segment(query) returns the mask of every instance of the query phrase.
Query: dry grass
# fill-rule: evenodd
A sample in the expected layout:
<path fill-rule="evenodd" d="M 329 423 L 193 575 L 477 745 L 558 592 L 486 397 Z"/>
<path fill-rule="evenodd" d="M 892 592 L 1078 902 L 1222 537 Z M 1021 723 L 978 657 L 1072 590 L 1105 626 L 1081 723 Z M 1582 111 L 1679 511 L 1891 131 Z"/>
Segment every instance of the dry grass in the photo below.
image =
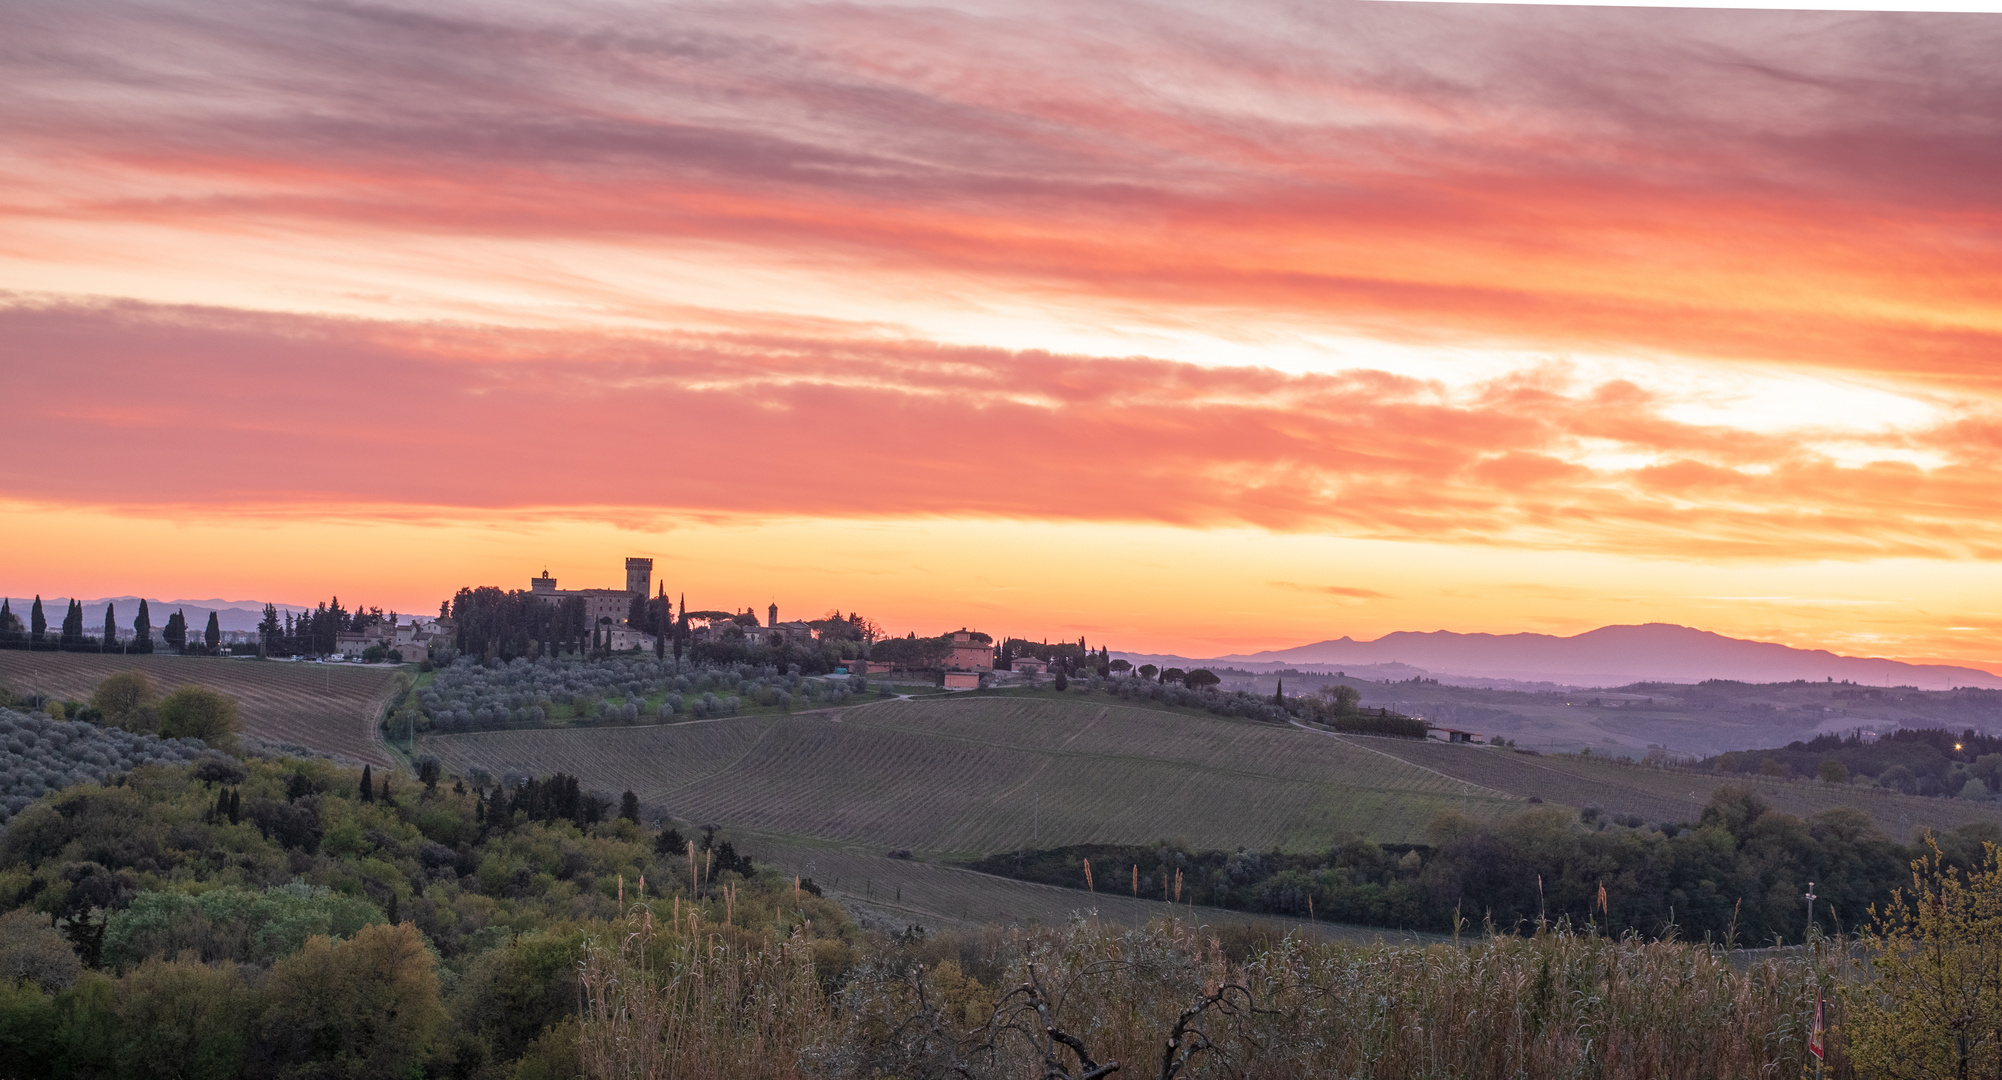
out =
<path fill-rule="evenodd" d="M 782 940 L 702 933 L 699 927 L 654 927 L 643 914 L 629 921 L 624 941 L 593 948 L 585 968 L 589 1005 L 582 1033 L 587 1075 L 597 1078 L 838 1076 L 1081 1077 L 1116 1062 L 1122 1075 L 1270 1078 L 1313 1076 L 1748 1080 L 1804 1074 L 1806 1025 L 1817 989 L 1835 977 L 1830 965 L 1776 957 L 1735 965 L 1719 951 L 1677 943 L 1620 941 L 1569 933 L 1485 940 L 1466 948 L 1311 943 L 1294 937 L 1245 955 L 1229 939 L 1167 919 L 1135 931 L 1080 921 L 1046 932 L 883 947 L 829 995 L 812 977 L 808 930 Z"/>
<path fill-rule="evenodd" d="M 0 650 L 0 685 L 18 694 L 35 693 L 86 701 L 103 677 L 122 670 L 142 670 L 163 693 L 185 683 L 203 684 L 236 697 L 247 735 L 273 743 L 288 743 L 381 766 L 394 765 L 396 760 L 376 740 L 376 724 L 397 677 L 394 668 L 328 665 L 152 655 L 130 656 Z"/>

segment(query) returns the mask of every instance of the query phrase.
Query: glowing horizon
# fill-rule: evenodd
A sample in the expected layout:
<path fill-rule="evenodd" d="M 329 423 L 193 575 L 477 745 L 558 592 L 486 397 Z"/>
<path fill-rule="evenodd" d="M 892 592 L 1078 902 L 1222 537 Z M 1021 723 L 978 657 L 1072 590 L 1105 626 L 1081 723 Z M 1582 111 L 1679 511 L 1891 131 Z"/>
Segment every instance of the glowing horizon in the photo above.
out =
<path fill-rule="evenodd" d="M 700 605 L 862 609 L 899 632 L 961 625 L 1199 657 L 1408 630 L 1574 633 L 1611 623 L 1666 621 L 1791 645 L 2002 670 L 2002 522 L 2002 155 L 2001 19 L 1988 15 L 1335 3 L 1314 10 L 1012 4 L 314 7 L 156 2 L 22 12 L 18 50 L 0 59 L 0 373 L 14 444 L 0 465 L 8 595 L 245 595 L 302 604 L 335 593 L 422 613 L 465 584 L 514 586 L 539 569 L 594 585 L 632 553 Z"/>

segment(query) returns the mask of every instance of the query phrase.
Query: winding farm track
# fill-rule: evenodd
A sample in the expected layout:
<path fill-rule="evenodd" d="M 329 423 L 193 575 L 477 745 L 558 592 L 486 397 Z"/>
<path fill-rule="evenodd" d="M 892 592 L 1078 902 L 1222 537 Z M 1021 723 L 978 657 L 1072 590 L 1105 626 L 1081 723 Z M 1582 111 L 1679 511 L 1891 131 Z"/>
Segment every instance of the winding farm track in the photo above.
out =
<path fill-rule="evenodd" d="M 207 686 L 236 697 L 245 733 L 265 742 L 292 745 L 382 767 L 395 767 L 399 761 L 381 742 L 376 722 L 397 684 L 397 669 L 384 666 L 316 664 L 177 656 L 39 652 L 0 649 L 0 684 L 16 694 L 40 693 L 75 700 L 87 700 L 101 679 L 118 671 L 142 670 L 163 693 L 188 682 Z"/>

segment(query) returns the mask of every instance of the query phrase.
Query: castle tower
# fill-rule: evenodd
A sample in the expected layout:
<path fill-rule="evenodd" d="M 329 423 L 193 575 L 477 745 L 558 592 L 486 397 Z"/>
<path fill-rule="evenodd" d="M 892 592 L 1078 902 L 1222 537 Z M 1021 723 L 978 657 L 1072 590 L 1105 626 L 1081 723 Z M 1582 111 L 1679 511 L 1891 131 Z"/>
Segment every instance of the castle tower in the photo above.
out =
<path fill-rule="evenodd" d="M 651 572 L 654 559 L 629 557 L 625 559 L 626 575 L 625 591 L 630 594 L 645 597 L 651 590 Z"/>
<path fill-rule="evenodd" d="M 767 628 L 774 629 L 777 627 L 778 619 L 778 609 L 774 601 L 768 608 L 768 619 Z"/>

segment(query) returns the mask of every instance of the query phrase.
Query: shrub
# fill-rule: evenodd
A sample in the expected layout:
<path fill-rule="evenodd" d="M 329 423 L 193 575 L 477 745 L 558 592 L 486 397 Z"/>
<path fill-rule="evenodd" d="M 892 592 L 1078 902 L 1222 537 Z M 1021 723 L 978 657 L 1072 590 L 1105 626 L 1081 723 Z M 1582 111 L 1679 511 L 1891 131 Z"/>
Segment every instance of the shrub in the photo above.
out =
<path fill-rule="evenodd" d="M 180 687 L 162 701 L 159 707 L 161 736 L 167 738 L 196 738 L 213 747 L 226 750 L 234 750 L 239 722 L 236 701 L 229 696 L 200 685 L 190 684 Z"/>
<path fill-rule="evenodd" d="M 265 1006 L 257 1024 L 280 1075 L 392 1077 L 419 1074 L 435 1049 L 436 1036 L 446 1017 L 440 1000 L 438 977 L 424 940 L 412 924 L 370 926 L 343 943 L 317 936 L 274 966 L 264 990 Z"/>
<path fill-rule="evenodd" d="M 91 704 L 103 717 L 103 722 L 109 726 L 142 732 L 157 730 L 158 718 L 153 709 L 159 697 L 148 676 L 142 671 L 133 670 L 114 674 L 101 681 L 92 696 Z"/>
<path fill-rule="evenodd" d="M 1946 864 L 1937 846 L 1913 864 L 1911 892 L 1899 892 L 1860 939 L 1876 979 L 1845 986 L 1844 1000 L 1849 1054 L 1863 1075 L 1996 1078 L 2002 1051 L 2002 849 L 1989 842 L 1978 864 L 1965 874 Z"/>
<path fill-rule="evenodd" d="M 26 980 L 51 993 L 67 989 L 81 973 L 82 965 L 71 945 L 54 927 L 49 916 L 23 908 L 0 914 L 0 981 L 14 983 Z"/>

